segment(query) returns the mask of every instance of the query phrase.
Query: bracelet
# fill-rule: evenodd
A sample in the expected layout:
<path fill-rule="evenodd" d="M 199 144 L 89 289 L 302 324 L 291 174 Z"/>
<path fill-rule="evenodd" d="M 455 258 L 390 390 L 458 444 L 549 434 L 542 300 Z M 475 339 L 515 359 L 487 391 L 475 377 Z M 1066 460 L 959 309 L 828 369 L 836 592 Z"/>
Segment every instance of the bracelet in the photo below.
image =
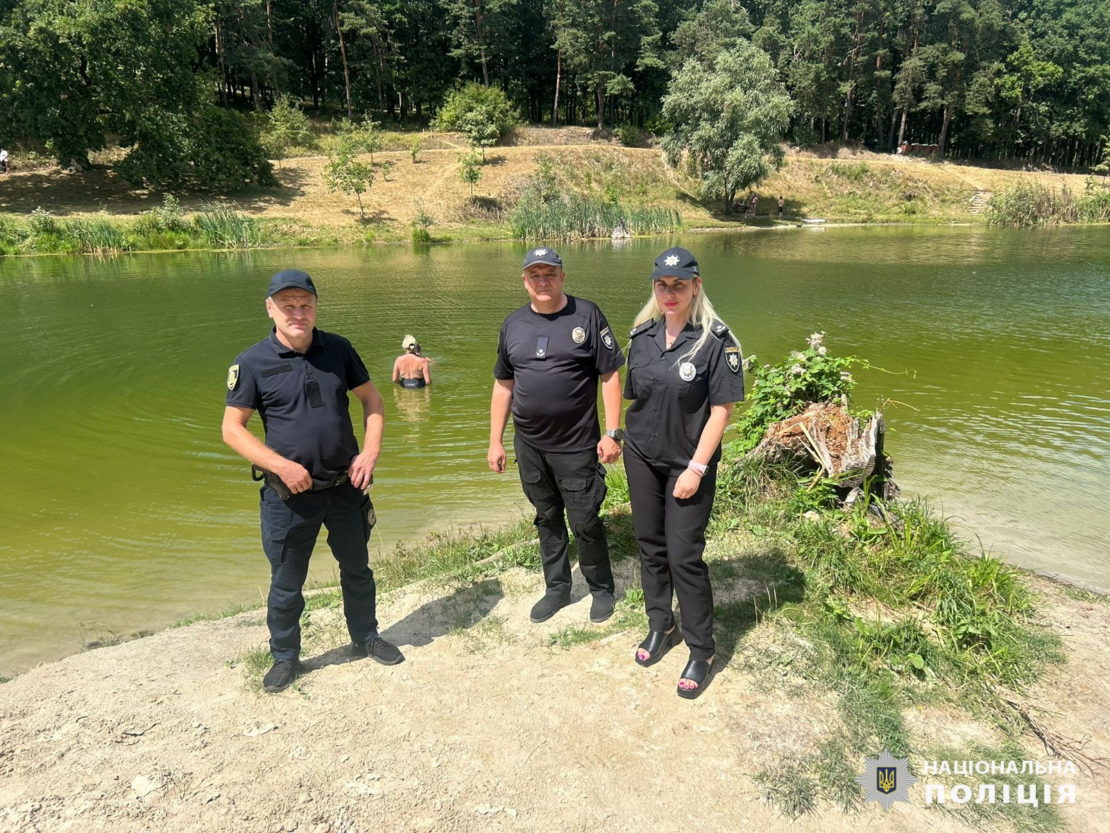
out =
<path fill-rule="evenodd" d="M 707 470 L 707 465 L 699 463 L 691 459 L 687 467 L 696 473 L 700 476 L 704 476 Z"/>

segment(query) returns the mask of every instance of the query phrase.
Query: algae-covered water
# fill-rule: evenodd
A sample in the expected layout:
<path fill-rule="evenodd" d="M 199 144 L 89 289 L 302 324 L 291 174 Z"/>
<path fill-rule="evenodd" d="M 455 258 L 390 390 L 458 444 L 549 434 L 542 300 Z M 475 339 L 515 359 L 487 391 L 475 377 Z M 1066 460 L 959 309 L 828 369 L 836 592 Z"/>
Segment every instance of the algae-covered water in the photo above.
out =
<path fill-rule="evenodd" d="M 0 457 L 4 476 L 0 482 L 0 677 L 80 649 L 89 642 L 164 626 L 184 616 L 262 600 L 269 574 L 258 540 L 257 493 L 246 464 L 222 444 L 219 429 L 228 367 L 237 353 L 268 333 L 263 301 L 268 275 L 290 265 L 311 272 L 321 292 L 318 325 L 351 338 L 386 397 L 387 432 L 373 494 L 380 522 L 371 545 L 375 553 L 460 523 L 498 524 L 518 516 L 523 502 L 515 477 L 492 475 L 485 466 L 491 372 L 500 319 L 526 298 L 519 278 L 523 245 L 479 244 L 444 247 L 140 255 L 111 258 L 41 258 L 0 260 L 0 281 L 7 314 L 0 336 Z M 863 372 L 856 400 L 867 407 L 885 399 L 897 477 L 909 493 L 927 495 L 968 534 L 1005 559 L 1101 588 L 1110 584 L 1110 229 L 870 229 L 686 235 L 673 238 L 560 246 L 568 275 L 567 290 L 597 300 L 619 334 L 646 299 L 652 258 L 667 245 L 684 244 L 698 255 L 709 294 L 748 352 L 775 361 L 822 329 L 831 350 L 866 357 L 886 371 Z M 410 331 L 436 361 L 432 388 L 401 392 L 388 382 L 393 359 Z M 313 576 L 329 581 L 334 563 L 321 541 Z"/>

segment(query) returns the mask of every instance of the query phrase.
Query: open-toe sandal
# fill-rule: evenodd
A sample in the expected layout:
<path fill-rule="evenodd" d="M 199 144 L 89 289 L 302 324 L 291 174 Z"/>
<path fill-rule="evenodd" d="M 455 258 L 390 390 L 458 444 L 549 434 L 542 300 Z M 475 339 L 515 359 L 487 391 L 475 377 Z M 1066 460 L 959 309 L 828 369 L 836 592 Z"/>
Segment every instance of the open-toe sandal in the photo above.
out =
<path fill-rule="evenodd" d="M 638 647 L 634 660 L 643 667 L 648 667 L 659 661 L 676 642 L 678 631 L 677 626 L 669 632 L 650 631 L 647 637 Z M 638 654 L 642 650 L 649 654 L 648 658 L 642 660 Z"/>
<path fill-rule="evenodd" d="M 696 699 L 707 686 L 712 667 L 712 662 L 691 659 L 682 674 L 680 679 L 686 679 L 696 683 L 696 687 L 691 689 L 683 688 L 680 684 L 677 688 L 677 692 L 680 697 L 687 699 Z"/>

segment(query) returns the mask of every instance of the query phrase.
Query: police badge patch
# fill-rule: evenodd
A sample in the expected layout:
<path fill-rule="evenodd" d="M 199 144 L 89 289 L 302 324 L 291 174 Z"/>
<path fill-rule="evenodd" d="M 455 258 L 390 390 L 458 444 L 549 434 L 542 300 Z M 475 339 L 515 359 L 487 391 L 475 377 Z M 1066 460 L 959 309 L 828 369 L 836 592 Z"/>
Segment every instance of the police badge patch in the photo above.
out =
<path fill-rule="evenodd" d="M 229 369 L 227 379 L 227 386 L 229 390 L 233 391 L 237 386 L 239 378 L 239 364 L 234 364 Z"/>
<path fill-rule="evenodd" d="M 585 341 L 586 335 L 585 330 L 581 327 L 575 327 L 572 333 L 573 341 L 577 344 L 581 344 Z"/>
<path fill-rule="evenodd" d="M 864 758 L 865 772 L 854 780 L 864 788 L 864 802 L 877 802 L 882 806 L 884 811 L 889 811 L 895 801 L 909 802 L 908 789 L 919 780 L 908 772 L 908 758 L 894 758 L 888 750 L 884 750 L 882 754 L 876 758 Z"/>
<path fill-rule="evenodd" d="M 725 348 L 725 354 L 726 362 L 734 374 L 738 374 L 741 365 L 739 348 L 734 346 Z"/>
<path fill-rule="evenodd" d="M 691 362 L 683 362 L 679 368 L 679 375 L 682 380 L 688 382 L 694 380 L 696 373 L 696 368 Z"/>
<path fill-rule="evenodd" d="M 614 347 L 614 341 L 609 328 L 607 327 L 601 331 L 600 336 L 602 341 L 606 348 L 612 350 Z"/>

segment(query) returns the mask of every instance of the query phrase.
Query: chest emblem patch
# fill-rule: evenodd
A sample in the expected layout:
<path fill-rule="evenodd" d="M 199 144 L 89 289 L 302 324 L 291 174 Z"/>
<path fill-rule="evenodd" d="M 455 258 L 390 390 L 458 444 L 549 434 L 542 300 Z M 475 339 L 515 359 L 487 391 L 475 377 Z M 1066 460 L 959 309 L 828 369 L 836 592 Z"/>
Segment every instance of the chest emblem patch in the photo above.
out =
<path fill-rule="evenodd" d="M 614 342 L 609 328 L 607 327 L 601 331 L 600 336 L 602 341 L 606 348 L 612 350 L 614 346 Z"/>
<path fill-rule="evenodd" d="M 236 389 L 239 378 L 239 372 L 240 366 L 237 363 L 229 368 L 227 379 L 227 387 L 231 392 Z"/>
<path fill-rule="evenodd" d="M 693 380 L 696 375 L 696 368 L 691 362 L 683 362 L 679 368 L 679 375 L 682 380 L 688 382 Z"/>
<path fill-rule="evenodd" d="M 740 364 L 740 355 L 739 348 L 735 347 L 726 347 L 725 352 L 725 356 L 727 364 L 734 374 L 739 372 Z"/>
<path fill-rule="evenodd" d="M 575 327 L 572 333 L 573 341 L 577 344 L 581 344 L 585 341 L 586 335 L 585 330 L 581 327 Z"/>

